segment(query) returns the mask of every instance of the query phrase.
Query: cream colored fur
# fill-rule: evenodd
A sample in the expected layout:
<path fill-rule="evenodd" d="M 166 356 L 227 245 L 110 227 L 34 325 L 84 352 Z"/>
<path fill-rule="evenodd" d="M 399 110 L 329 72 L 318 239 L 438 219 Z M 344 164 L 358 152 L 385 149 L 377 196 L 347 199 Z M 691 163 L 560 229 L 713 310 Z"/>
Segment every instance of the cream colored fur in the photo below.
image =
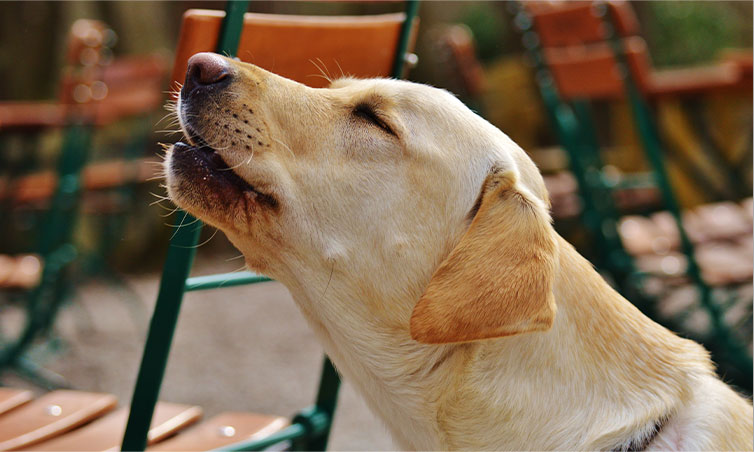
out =
<path fill-rule="evenodd" d="M 649 433 L 658 418 L 670 419 L 649 448 L 659 450 L 752 450 L 752 405 L 716 378 L 706 350 L 652 322 L 604 282 L 592 266 L 553 230 L 549 221 L 547 193 L 535 165 L 515 143 L 444 90 L 396 80 L 336 80 L 329 89 L 312 89 L 246 64 L 229 61 L 234 81 L 202 108 L 178 105 L 183 127 L 188 122 L 244 180 L 278 201 L 275 207 L 261 203 L 253 194 L 219 193 L 220 185 L 179 172 L 176 153 L 167 154 L 168 191 L 177 204 L 223 230 L 244 254 L 249 267 L 284 283 L 340 372 L 360 392 L 403 449 L 595 450 L 612 448 Z M 361 103 L 369 106 L 392 134 L 354 111 Z"/>

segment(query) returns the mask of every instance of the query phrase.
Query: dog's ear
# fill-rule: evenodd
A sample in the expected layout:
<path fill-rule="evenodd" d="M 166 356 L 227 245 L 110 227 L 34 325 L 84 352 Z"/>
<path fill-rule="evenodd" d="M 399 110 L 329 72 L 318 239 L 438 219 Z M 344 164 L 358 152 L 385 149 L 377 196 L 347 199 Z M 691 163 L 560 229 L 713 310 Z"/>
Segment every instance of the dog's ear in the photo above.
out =
<path fill-rule="evenodd" d="M 548 330 L 552 326 L 556 310 L 552 288 L 557 258 L 557 243 L 545 204 L 526 190 L 518 187 L 515 172 L 493 170 L 486 180 L 478 202 L 478 210 L 469 228 L 458 244 L 436 270 L 422 296 L 413 310 L 410 323 L 411 336 L 417 341 L 425 343 L 455 343 L 514 335 L 528 332 Z"/>

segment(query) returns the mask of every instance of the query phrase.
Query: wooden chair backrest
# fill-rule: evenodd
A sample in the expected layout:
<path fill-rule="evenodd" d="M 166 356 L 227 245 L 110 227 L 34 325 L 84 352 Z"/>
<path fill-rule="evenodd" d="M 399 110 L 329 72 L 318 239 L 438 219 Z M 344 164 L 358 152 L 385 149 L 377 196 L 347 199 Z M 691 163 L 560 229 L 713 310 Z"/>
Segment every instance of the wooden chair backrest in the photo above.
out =
<path fill-rule="evenodd" d="M 115 41 L 115 33 L 101 21 L 81 19 L 75 22 L 71 28 L 66 56 L 66 67 L 61 79 L 60 92 L 60 103 L 68 107 L 68 114 L 77 116 L 90 123 L 97 125 L 105 125 L 123 117 L 148 113 L 159 108 L 163 101 L 163 86 L 167 72 L 166 60 L 159 54 L 113 58 L 111 48 Z"/>
<path fill-rule="evenodd" d="M 608 8 L 616 20 L 617 33 L 620 37 L 636 36 L 639 32 L 638 21 L 631 7 L 626 1 L 615 0 L 608 2 L 582 1 L 532 2 L 525 2 L 524 6 L 534 18 L 534 24 L 543 47 L 556 47 L 603 42 L 606 38 L 606 30 L 604 26 L 603 16 L 608 14 Z"/>
<path fill-rule="evenodd" d="M 630 71 L 641 89 L 646 89 L 650 75 L 651 65 L 645 41 L 638 36 L 639 26 L 635 15 L 629 4 L 624 1 L 596 2 L 587 1 L 564 1 L 560 2 L 525 2 L 525 7 L 530 14 L 542 48 L 544 60 L 552 74 L 559 92 L 563 99 L 576 99 L 618 98 L 624 96 L 625 91 L 623 78 L 619 72 L 617 61 L 608 41 L 608 31 L 605 25 L 611 16 L 614 20 L 616 31 L 622 41 Z"/>
<path fill-rule="evenodd" d="M 237 56 L 240 60 L 251 63 L 270 71 L 313 87 L 323 87 L 329 84 L 319 69 L 335 78 L 345 75 L 357 77 L 390 77 L 402 24 L 406 15 L 401 13 L 364 16 L 307 16 L 246 13 Z M 171 88 L 184 81 L 188 59 L 195 53 L 215 50 L 220 28 L 225 12 L 210 10 L 189 10 L 184 14 L 173 72 Z M 417 21 L 414 21 L 410 49 L 414 41 Z"/>
<path fill-rule="evenodd" d="M 118 57 L 102 68 L 99 81 L 105 90 L 105 97 L 92 102 L 95 124 L 101 125 L 113 122 L 121 118 L 145 114 L 160 109 L 164 102 L 164 95 L 166 79 L 168 72 L 168 63 L 162 55 L 158 54 L 150 55 Z"/>
<path fill-rule="evenodd" d="M 624 82 L 612 49 L 608 43 L 599 43 L 590 45 L 547 48 L 543 49 L 543 56 L 556 84 L 560 96 L 564 99 L 605 99 L 622 98 L 625 94 Z M 645 91 L 648 86 L 651 68 L 645 41 L 639 37 L 632 37 L 623 39 L 623 45 L 627 62 L 636 82 L 641 90 Z"/>

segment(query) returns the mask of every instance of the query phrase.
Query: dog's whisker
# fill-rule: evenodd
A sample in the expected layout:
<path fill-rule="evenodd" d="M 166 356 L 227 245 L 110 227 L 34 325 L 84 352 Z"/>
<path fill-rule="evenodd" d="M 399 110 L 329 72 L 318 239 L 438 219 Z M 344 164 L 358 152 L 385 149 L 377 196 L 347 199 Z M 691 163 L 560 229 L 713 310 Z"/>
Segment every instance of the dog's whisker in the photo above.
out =
<path fill-rule="evenodd" d="M 317 58 L 317 60 L 321 65 L 324 69 L 324 71 L 322 72 L 326 73 L 327 78 L 330 80 L 332 80 L 333 79 L 330 73 L 329 74 L 329 70 L 324 62 L 319 58 Z"/>
<path fill-rule="evenodd" d="M 334 61 L 338 68 L 341 74 L 341 78 L 345 78 L 346 77 L 344 72 L 342 68 L 337 60 L 338 59 L 334 59 Z"/>
<path fill-rule="evenodd" d="M 168 212 L 165 214 L 160 214 L 160 216 L 164 218 L 168 217 L 178 210 L 179 210 L 179 207 L 175 206 L 173 207 L 169 207 L 162 205 L 162 200 L 160 203 L 156 204 L 150 204 L 150 206 L 154 205 L 159 208 L 164 210 Z"/>
<path fill-rule="evenodd" d="M 174 228 L 186 227 L 198 222 L 199 221 L 201 221 L 197 218 L 194 219 L 194 220 L 189 223 L 176 225 L 166 224 L 165 225 L 169 227 Z"/>
<path fill-rule="evenodd" d="M 176 229 L 172 235 L 170 239 L 172 241 L 175 236 L 180 229 L 187 216 L 185 214 L 181 219 L 181 221 L 179 225 Z"/>
<path fill-rule="evenodd" d="M 286 144 L 280 140 L 276 139 L 278 138 L 271 137 L 272 140 L 282 145 L 291 155 L 291 156 L 295 158 L 295 154 L 294 153 L 287 144 Z"/>
<path fill-rule="evenodd" d="M 157 194 L 153 192 L 149 192 L 150 195 L 160 199 L 161 200 L 169 200 L 169 197 L 163 195 Z"/>
<path fill-rule="evenodd" d="M 172 215 L 181 208 L 177 206 L 172 209 L 165 208 L 164 206 L 158 205 L 160 207 L 164 208 L 165 210 L 169 210 L 169 212 L 165 214 L 161 214 L 160 216 L 164 218 L 166 218 Z"/>
<path fill-rule="evenodd" d="M 173 118 L 171 119 L 176 120 L 177 115 L 174 111 L 170 111 L 167 113 L 158 120 L 154 125 L 154 127 L 158 126 L 163 121 L 168 118 Z"/>
<path fill-rule="evenodd" d="M 230 171 L 235 169 L 249 164 L 251 160 L 251 158 L 248 159 L 240 162 L 236 165 L 226 168 L 220 169 L 220 171 Z"/>
<path fill-rule="evenodd" d="M 150 207 L 156 205 L 161 205 L 162 202 L 167 201 L 171 201 L 170 199 L 166 198 L 162 199 L 159 199 L 155 201 L 152 201 L 149 205 Z"/>
<path fill-rule="evenodd" d="M 312 76 L 318 76 L 324 79 L 330 83 L 332 82 L 332 80 L 328 75 L 323 68 L 318 65 L 316 61 L 309 59 L 310 63 L 321 73 L 319 74 L 312 74 Z M 321 63 L 321 60 L 318 58 L 317 60 Z"/>
<path fill-rule="evenodd" d="M 325 76 L 320 74 L 310 74 L 306 76 L 309 77 L 314 77 L 321 78 L 325 80 L 329 83 L 332 83 L 332 80 Z"/>
<path fill-rule="evenodd" d="M 196 249 L 208 243 L 216 236 L 219 231 L 219 229 L 215 229 L 214 233 L 207 239 L 205 241 L 194 246 L 189 247 L 187 248 L 192 248 Z M 195 222 L 200 220 L 197 219 L 196 218 Z M 194 222 L 193 222 L 189 224 L 193 224 Z"/>

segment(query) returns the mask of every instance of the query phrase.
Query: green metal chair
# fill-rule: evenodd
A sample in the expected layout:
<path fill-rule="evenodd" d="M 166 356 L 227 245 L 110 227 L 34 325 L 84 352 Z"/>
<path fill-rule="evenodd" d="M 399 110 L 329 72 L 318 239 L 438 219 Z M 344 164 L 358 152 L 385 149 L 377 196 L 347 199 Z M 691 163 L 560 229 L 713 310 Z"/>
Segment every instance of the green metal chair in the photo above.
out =
<path fill-rule="evenodd" d="M 681 221 L 681 212 L 667 174 L 662 143 L 641 85 L 636 76 L 641 56 L 636 48 L 637 41 L 625 37 L 636 34 L 636 22 L 625 14 L 628 6 L 625 2 L 565 2 L 556 6 L 533 3 L 519 4 L 513 19 L 522 33 L 523 43 L 536 68 L 536 80 L 550 120 L 562 145 L 569 155 L 571 169 L 578 182 L 583 207 L 582 220 L 592 237 L 594 263 L 613 280 L 619 290 L 649 316 L 674 330 L 693 337 L 711 350 L 723 377 L 751 393 L 752 375 L 752 357 L 723 319 L 726 305 L 702 278 L 692 244 Z M 678 230 L 681 250 L 687 261 L 686 277 L 696 287 L 700 304 L 711 320 L 708 335 L 694 335 L 682 328 L 680 319 L 660 315 L 654 298 L 644 291 L 645 274 L 638 271 L 632 257 L 626 252 L 618 232 L 618 223 L 621 213 L 616 206 L 614 194 L 617 187 L 603 171 L 604 163 L 597 137 L 591 100 L 627 98 L 645 156 L 651 170 L 652 183 L 658 187 L 665 210 L 671 214 Z"/>
<path fill-rule="evenodd" d="M 188 278 L 202 224 L 185 212 L 178 212 L 178 222 L 182 225 L 171 239 L 161 281 L 157 302 L 151 322 L 131 406 L 130 414 L 121 450 L 143 450 L 147 443 L 147 433 L 158 396 L 183 295 L 187 291 L 202 290 L 268 281 L 266 277 L 246 272 Z M 218 11 L 190 11 L 185 14 L 174 70 L 174 80 L 180 81 L 183 77 L 188 59 L 193 53 L 212 50 L 229 55 L 254 55 L 253 63 L 312 86 L 324 86 L 319 78 L 306 78 L 312 71 L 311 62 L 323 57 L 323 49 L 313 50 L 317 44 L 311 41 L 311 33 L 303 40 L 293 37 L 282 46 L 280 42 L 257 43 L 268 35 L 278 40 L 286 30 L 295 36 L 296 29 L 301 27 L 300 16 L 274 16 L 281 28 L 265 28 L 264 15 L 244 14 L 249 1 L 228 1 L 225 14 Z M 337 47 L 363 48 L 360 57 L 349 60 L 346 54 L 337 57 L 337 63 L 345 72 L 358 76 L 402 76 L 408 49 L 412 46 L 416 28 L 418 1 L 406 1 L 405 14 L 373 16 L 372 29 L 382 28 L 384 33 L 366 36 L 356 26 L 338 27 L 351 20 L 346 17 L 317 21 L 313 15 L 303 21 L 309 30 L 318 29 L 318 33 L 330 37 L 329 46 L 338 41 Z M 314 405 L 296 414 L 288 427 L 259 440 L 236 444 L 227 450 L 259 450 L 287 440 L 295 450 L 322 450 L 326 448 L 336 402 L 340 380 L 330 361 L 325 358 L 317 396 Z M 379 59 L 373 50 L 382 50 L 393 47 L 384 66 L 358 67 L 365 54 L 372 60 Z M 265 63 L 265 45 L 277 48 L 280 55 Z M 351 28 L 351 39 L 332 39 L 332 33 L 341 33 Z M 260 46 L 257 52 L 248 50 L 255 42 Z M 286 59 L 290 60 L 290 68 L 284 65 Z"/>

